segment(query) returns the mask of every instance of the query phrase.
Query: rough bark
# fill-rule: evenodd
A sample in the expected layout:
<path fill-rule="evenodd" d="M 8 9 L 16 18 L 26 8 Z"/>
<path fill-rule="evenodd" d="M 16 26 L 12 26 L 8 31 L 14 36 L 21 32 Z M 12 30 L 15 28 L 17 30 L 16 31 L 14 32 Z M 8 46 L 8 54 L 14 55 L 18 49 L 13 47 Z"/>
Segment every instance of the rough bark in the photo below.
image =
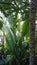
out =
<path fill-rule="evenodd" d="M 36 8 L 36 0 L 31 0 L 30 9 L 30 60 L 29 65 L 35 65 L 35 20 Z"/>

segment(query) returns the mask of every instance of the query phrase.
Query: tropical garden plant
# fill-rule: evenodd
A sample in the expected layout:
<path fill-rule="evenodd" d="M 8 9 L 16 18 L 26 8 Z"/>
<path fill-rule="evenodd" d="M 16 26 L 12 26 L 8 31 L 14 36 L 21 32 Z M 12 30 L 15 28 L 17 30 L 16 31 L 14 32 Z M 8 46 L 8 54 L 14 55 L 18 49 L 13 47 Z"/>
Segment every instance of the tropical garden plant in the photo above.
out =
<path fill-rule="evenodd" d="M 30 50 L 29 46 L 30 42 L 29 44 L 30 36 L 29 34 L 30 30 L 29 25 L 30 21 L 29 17 L 30 13 L 30 4 L 29 0 L 15 0 L 17 1 L 13 0 L 0 0 L 0 15 L 1 13 L 0 17 L 2 18 L 2 22 L 0 19 L 0 28 L 3 32 L 4 36 L 4 46 L 1 50 L 0 55 L 1 59 L 0 58 L 1 64 L 8 65 L 29 65 L 29 55 L 30 57 L 29 53 L 30 55 Z M 37 40 L 37 37 L 34 38 Z M 4 60 L 1 60 L 2 58 Z M 4 48 L 4 50 L 2 49 Z M 36 34 L 37 34 L 37 33 L 36 32 Z M 3 50 L 3 53 L 2 51 Z M 1 55 L 1 53 L 2 53 L 2 54 Z M 3 64 L 3 62 L 4 62 L 4 63 Z M 37 63 L 36 62 L 36 64 L 37 64 Z"/>

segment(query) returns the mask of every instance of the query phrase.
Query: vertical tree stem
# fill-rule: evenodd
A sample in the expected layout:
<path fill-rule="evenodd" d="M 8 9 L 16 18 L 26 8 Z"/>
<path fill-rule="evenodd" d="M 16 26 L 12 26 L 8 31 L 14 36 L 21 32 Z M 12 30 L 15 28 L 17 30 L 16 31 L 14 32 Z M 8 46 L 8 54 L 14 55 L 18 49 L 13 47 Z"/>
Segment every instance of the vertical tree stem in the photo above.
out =
<path fill-rule="evenodd" d="M 30 11 L 30 61 L 29 65 L 35 65 L 35 20 L 36 8 L 36 0 L 31 0 Z"/>

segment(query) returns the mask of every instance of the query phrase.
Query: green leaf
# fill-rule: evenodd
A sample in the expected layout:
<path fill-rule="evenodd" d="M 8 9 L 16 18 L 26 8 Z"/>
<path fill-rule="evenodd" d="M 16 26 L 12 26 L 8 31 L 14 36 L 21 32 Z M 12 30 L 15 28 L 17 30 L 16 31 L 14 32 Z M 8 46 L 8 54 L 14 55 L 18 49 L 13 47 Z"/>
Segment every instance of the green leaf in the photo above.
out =
<path fill-rule="evenodd" d="M 22 26 L 22 36 L 25 36 L 28 32 L 29 34 L 29 20 L 25 20 Z"/>
<path fill-rule="evenodd" d="M 0 29 L 2 29 L 3 25 L 3 23 L 0 19 Z"/>
<path fill-rule="evenodd" d="M 15 59 L 15 56 L 9 55 L 7 55 L 5 62 L 6 63 L 10 62 L 10 61 Z"/>

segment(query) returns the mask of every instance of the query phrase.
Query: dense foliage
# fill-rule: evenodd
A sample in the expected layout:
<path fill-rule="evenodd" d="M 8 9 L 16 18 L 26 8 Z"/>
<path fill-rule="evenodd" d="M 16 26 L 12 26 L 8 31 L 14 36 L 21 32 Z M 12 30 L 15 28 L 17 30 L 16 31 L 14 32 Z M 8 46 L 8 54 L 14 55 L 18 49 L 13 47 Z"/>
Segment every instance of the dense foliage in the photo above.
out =
<path fill-rule="evenodd" d="M 30 4 L 29 0 L 0 0 L 0 12 L 2 15 L 1 14 L 2 20 L 2 22 L 0 19 L 0 30 L 2 28 L 4 35 L 5 40 L 4 41 L 4 47 L 3 45 L 0 51 L 0 58 L 1 56 L 0 61 L 1 61 L 0 65 L 4 64 L 5 65 L 5 64 L 8 65 L 29 65 L 29 50 L 30 52 L 29 47 L 29 38 L 30 40 L 29 33 L 29 22 L 30 8 Z M 36 39 L 35 39 L 37 42 L 37 36 Z M 37 35 L 37 33 L 35 34 Z M 37 28 L 37 27 L 36 26 L 36 28 Z"/>

